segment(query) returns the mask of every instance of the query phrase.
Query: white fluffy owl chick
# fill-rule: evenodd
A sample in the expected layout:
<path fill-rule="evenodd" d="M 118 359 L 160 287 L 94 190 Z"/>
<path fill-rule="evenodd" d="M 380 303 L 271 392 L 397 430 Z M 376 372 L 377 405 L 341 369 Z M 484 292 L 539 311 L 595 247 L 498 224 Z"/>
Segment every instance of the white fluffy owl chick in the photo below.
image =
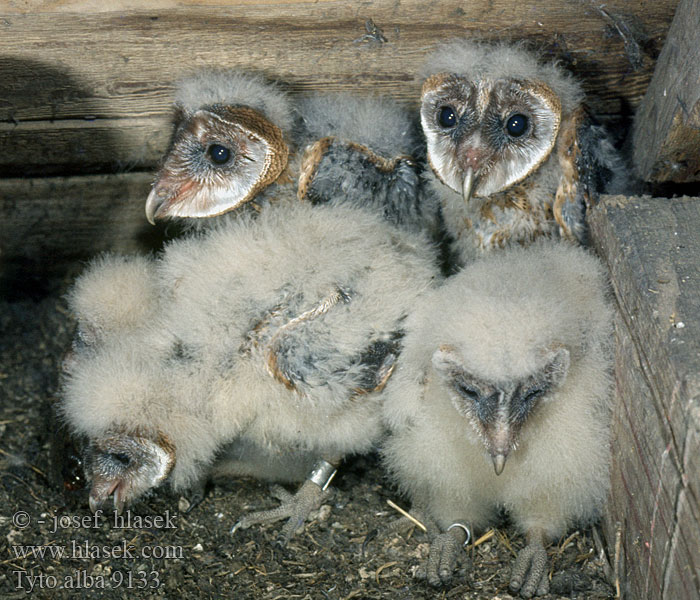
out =
<path fill-rule="evenodd" d="M 406 109 L 388 99 L 338 95 L 317 96 L 303 99 L 296 106 L 279 85 L 245 72 L 208 69 L 179 82 L 175 100 L 176 124 L 170 147 L 146 203 L 147 220 L 181 218 L 207 227 L 218 221 L 210 218 L 218 215 L 237 216 L 248 208 L 266 206 L 272 201 L 308 200 L 313 204 L 350 205 L 381 215 L 391 223 L 411 231 L 426 232 L 434 239 L 440 230 L 439 205 L 432 197 L 420 198 L 419 166 L 413 155 L 420 149 L 416 130 Z"/>
<path fill-rule="evenodd" d="M 483 530 L 503 507 L 527 537 L 527 547 L 519 553 L 512 569 L 510 587 L 525 597 L 547 593 L 548 583 L 544 542 L 563 534 L 574 523 L 587 523 L 597 516 L 608 490 L 610 397 L 611 393 L 611 308 L 606 297 L 606 277 L 599 261 L 586 251 L 572 245 L 551 241 L 491 254 L 472 263 L 439 288 L 425 295 L 407 321 L 401 362 L 388 386 L 384 411 L 391 433 L 382 450 L 387 468 L 415 506 L 427 512 L 444 533 L 434 538 L 425 574 L 432 585 L 449 582 L 466 526 Z"/>
<path fill-rule="evenodd" d="M 372 450 L 383 433 L 380 405 L 383 387 L 392 374 L 401 348 L 404 318 L 420 293 L 434 284 L 437 269 L 431 248 L 418 236 L 400 231 L 373 214 L 348 207 L 317 207 L 297 202 L 268 208 L 255 219 L 244 217 L 170 244 L 155 265 L 159 299 L 156 315 L 138 331 L 125 335 L 78 362 L 68 373 L 63 386 L 63 413 L 73 430 L 90 438 L 100 460 L 92 459 L 92 499 L 95 506 L 119 490 L 118 505 L 163 481 L 167 474 L 177 489 L 193 484 L 224 452 L 227 471 L 286 481 L 308 479 L 296 495 L 288 495 L 279 508 L 243 517 L 237 527 L 289 517 L 282 536 L 291 536 L 323 497 L 323 490 L 343 456 Z"/>
<path fill-rule="evenodd" d="M 427 145 L 427 157 L 433 172 L 430 184 L 441 202 L 447 230 L 453 239 L 454 260 L 460 267 L 483 251 L 512 244 L 526 244 L 541 236 L 585 242 L 587 237 L 585 215 L 602 190 L 622 189 L 624 183 L 623 166 L 603 128 L 593 121 L 584 104 L 581 86 L 557 64 L 543 62 L 520 44 L 490 43 L 467 40 L 457 40 L 440 46 L 427 60 L 421 99 L 421 122 Z"/>

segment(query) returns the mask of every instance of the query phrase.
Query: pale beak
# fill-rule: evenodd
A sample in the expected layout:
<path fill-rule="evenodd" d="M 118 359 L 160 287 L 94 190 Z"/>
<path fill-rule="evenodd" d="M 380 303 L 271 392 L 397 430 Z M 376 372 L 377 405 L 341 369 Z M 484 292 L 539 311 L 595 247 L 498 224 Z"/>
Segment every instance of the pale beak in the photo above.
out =
<path fill-rule="evenodd" d="M 463 182 L 462 191 L 464 202 L 468 203 L 471 197 L 473 189 L 477 179 L 478 175 L 472 167 L 468 167 L 465 173 Z"/>
<path fill-rule="evenodd" d="M 116 509 L 120 510 L 124 507 L 124 502 L 118 492 L 119 487 L 121 480 L 108 480 L 96 475 L 89 495 L 89 507 L 94 514 L 113 493 L 114 495 L 114 503 Z"/>
<path fill-rule="evenodd" d="M 492 459 L 496 475 L 500 475 L 503 471 L 505 465 L 506 459 L 506 455 L 502 454 L 497 454 L 492 456 Z"/>
<path fill-rule="evenodd" d="M 154 186 L 147 199 L 145 206 L 145 211 L 148 222 L 152 225 L 155 225 L 155 219 L 159 210 L 166 200 L 167 194 L 164 189 Z"/>

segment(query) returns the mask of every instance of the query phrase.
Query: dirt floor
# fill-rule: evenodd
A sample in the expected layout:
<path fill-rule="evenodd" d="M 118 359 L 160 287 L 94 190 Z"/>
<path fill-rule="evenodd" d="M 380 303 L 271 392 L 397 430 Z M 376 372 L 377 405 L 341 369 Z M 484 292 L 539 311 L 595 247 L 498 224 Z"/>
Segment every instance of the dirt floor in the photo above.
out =
<path fill-rule="evenodd" d="M 407 505 L 385 481 L 374 457 L 362 457 L 345 466 L 336 478 L 334 495 L 300 534 L 284 550 L 274 546 L 278 525 L 269 525 L 229 534 L 230 528 L 243 512 L 275 506 L 267 485 L 247 480 L 230 480 L 212 486 L 202 503 L 187 512 L 188 500 L 162 490 L 131 507 L 131 522 L 115 523 L 113 515 L 96 522 L 87 507 L 87 490 L 63 491 L 60 480 L 76 473 L 71 462 L 64 462 L 62 476 L 51 464 L 51 447 L 56 444 L 57 425 L 51 416 L 51 405 L 56 399 L 61 357 L 70 344 L 72 325 L 59 289 L 42 299 L 0 303 L 0 598 L 66 598 L 71 597 L 128 598 L 343 599 L 402 599 L 445 598 L 506 600 L 509 564 L 524 540 L 506 525 L 476 547 L 468 548 L 451 588 L 436 590 L 413 578 L 414 569 L 427 554 L 428 544 L 424 533 L 396 535 L 387 526 L 398 514 L 386 504 L 388 499 Z M 606 564 L 591 530 L 574 532 L 549 548 L 552 564 L 551 598 L 605 599 L 615 597 L 604 576 Z M 161 517 L 147 524 L 145 516 Z"/>

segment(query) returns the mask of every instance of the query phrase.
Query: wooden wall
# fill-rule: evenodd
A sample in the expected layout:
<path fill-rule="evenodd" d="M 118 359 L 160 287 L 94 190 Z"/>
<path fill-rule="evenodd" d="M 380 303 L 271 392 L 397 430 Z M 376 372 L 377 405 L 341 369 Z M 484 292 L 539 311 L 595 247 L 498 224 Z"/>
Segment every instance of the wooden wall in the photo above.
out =
<path fill-rule="evenodd" d="M 386 94 L 415 103 L 421 86 L 417 74 L 426 54 L 441 40 L 472 35 L 511 39 L 528 38 L 543 48 L 546 55 L 561 57 L 583 80 L 595 112 L 618 115 L 632 112 L 643 96 L 674 11 L 676 0 L 598 2 L 579 0 L 471 0 L 367 0 L 359 3 L 342 0 L 239 0 L 215 5 L 197 0 L 142 2 L 131 0 L 6 1 L 0 9 L 0 175 L 15 176 L 151 169 L 166 146 L 173 80 L 201 65 L 236 66 L 261 70 L 287 83 L 294 94 L 314 90 L 345 90 Z M 378 30 L 368 34 L 370 20 Z"/>
<path fill-rule="evenodd" d="M 618 310 L 615 327 L 616 349 L 616 398 L 613 421 L 612 491 L 605 516 L 607 538 L 612 549 L 618 532 L 621 540 L 620 582 L 625 599 L 694 600 L 700 597 L 700 235 L 700 198 L 659 199 L 609 197 L 591 213 L 592 234 L 596 249 L 609 267 Z"/>
<path fill-rule="evenodd" d="M 419 71 L 426 55 L 442 40 L 466 36 L 531 40 L 548 57 L 561 59 L 582 79 L 594 111 L 625 123 L 644 94 L 675 9 L 676 0 L 612 1 L 604 3 L 581 0 L 367 0 L 355 3 L 344 0 L 235 0 L 212 5 L 204 0 L 111 0 L 0 0 L 0 281 L 3 264 L 16 270 L 58 268 L 105 249 L 132 250 L 146 234 L 142 209 L 149 182 L 140 172 L 152 172 L 168 143 L 173 81 L 203 64 L 257 69 L 284 81 L 293 95 L 316 90 L 344 90 L 385 94 L 416 105 L 420 87 Z M 83 178 L 103 173 L 127 173 L 117 180 Z"/>
<path fill-rule="evenodd" d="M 700 181 L 700 3 L 696 0 L 680 0 L 666 43 L 658 60 L 652 81 L 639 108 L 634 127 L 634 164 L 639 175 L 646 181 L 663 182 L 667 181 L 680 182 Z"/>

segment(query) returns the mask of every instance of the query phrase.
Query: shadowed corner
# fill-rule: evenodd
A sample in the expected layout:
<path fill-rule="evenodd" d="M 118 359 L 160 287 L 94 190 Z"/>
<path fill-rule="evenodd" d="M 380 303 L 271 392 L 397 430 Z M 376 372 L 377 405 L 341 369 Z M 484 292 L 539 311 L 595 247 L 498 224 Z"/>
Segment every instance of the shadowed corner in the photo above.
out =
<path fill-rule="evenodd" d="M 121 151 L 121 132 L 107 127 L 103 118 L 107 111 L 91 84 L 52 64 L 4 55 L 0 59 L 0 314 L 4 316 L 2 336 L 19 336 L 15 339 L 3 339 L 7 349 L 51 332 L 52 343 L 46 350 L 44 380 L 41 384 L 39 416 L 43 425 L 38 428 L 39 442 L 43 449 L 47 482 L 64 495 L 65 501 L 73 505 L 71 498 L 84 497 L 85 476 L 82 461 L 84 440 L 76 438 L 61 423 L 56 411 L 60 374 L 59 359 L 49 361 L 48 354 L 68 336 L 73 323 L 69 318 L 59 324 L 55 315 L 47 307 L 63 294 L 91 257 L 118 244 L 120 235 L 135 250 L 155 250 L 161 246 L 166 227 L 151 228 L 143 217 L 143 226 L 133 232 L 131 222 L 139 223 L 132 215 L 143 212 L 143 202 L 150 188 L 150 174 L 114 184 L 110 181 L 123 168 L 118 159 Z M 35 377 L 33 365 L 28 365 L 26 378 Z M 53 316 L 48 322 L 43 319 L 49 312 Z"/>
<path fill-rule="evenodd" d="M 64 288 L 66 279 L 79 270 L 79 260 L 88 258 L 94 248 L 99 248 L 115 215 L 116 206 L 106 205 L 99 217 L 88 222 L 87 198 L 66 195 L 60 180 L 47 179 L 57 176 L 111 172 L 118 145 L 117 136 L 95 123 L 101 111 L 90 88 L 65 71 L 41 62 L 3 55 L 0 59 L 0 178 L 0 237 L 0 297 L 9 301 L 30 300 L 38 301 L 51 294 L 60 293 Z M 27 178 L 48 178 L 37 181 L 21 181 Z M 84 121 L 85 127 L 75 125 L 78 120 Z"/>

